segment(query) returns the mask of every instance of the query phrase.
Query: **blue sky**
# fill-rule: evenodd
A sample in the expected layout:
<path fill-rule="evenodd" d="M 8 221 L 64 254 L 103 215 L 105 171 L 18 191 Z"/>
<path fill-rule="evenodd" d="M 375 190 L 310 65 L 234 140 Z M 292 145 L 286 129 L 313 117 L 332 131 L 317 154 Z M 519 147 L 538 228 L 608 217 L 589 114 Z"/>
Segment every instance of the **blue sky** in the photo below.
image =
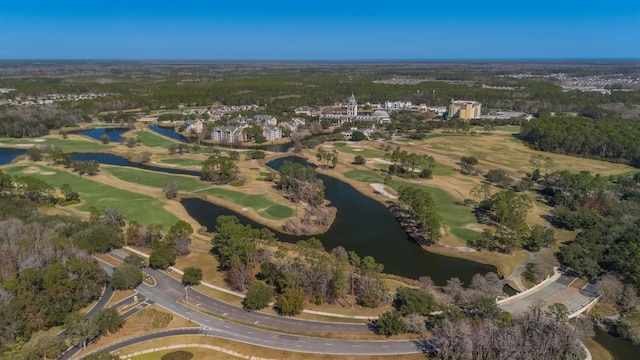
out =
<path fill-rule="evenodd" d="M 180 59 L 203 60 L 373 60 L 578 59 L 640 58 L 640 1 L 620 0 L 518 0 L 438 1 L 422 0 L 356 1 L 200 0 L 165 1 L 133 0 L 40 1 L 0 0 L 0 59 Z"/>

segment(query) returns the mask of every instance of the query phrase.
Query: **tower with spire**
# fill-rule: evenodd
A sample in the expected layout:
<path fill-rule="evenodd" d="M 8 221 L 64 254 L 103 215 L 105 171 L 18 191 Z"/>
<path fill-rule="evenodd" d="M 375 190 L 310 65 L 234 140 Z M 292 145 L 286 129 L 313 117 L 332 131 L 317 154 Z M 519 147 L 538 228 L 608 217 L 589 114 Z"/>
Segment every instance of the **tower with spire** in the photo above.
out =
<path fill-rule="evenodd" d="M 350 118 L 357 116 L 358 112 L 358 105 L 356 101 L 355 96 L 352 94 L 347 105 L 347 116 Z"/>

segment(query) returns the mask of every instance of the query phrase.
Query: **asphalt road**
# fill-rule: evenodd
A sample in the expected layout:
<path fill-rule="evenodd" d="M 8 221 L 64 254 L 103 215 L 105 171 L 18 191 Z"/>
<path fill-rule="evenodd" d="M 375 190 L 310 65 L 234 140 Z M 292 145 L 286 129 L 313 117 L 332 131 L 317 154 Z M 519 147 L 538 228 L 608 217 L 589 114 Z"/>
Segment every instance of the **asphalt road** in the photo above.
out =
<path fill-rule="evenodd" d="M 420 342 L 408 341 L 361 341 L 341 340 L 293 335 L 264 330 L 237 324 L 224 320 L 209 316 L 176 302 L 172 296 L 156 286 L 141 285 L 138 289 L 141 294 L 161 306 L 202 326 L 205 334 L 232 340 L 265 347 L 290 351 L 311 353 L 343 355 L 389 355 L 408 354 L 420 352 Z"/>
<path fill-rule="evenodd" d="M 395 355 L 417 353 L 421 352 L 422 343 L 418 341 L 387 341 L 382 338 L 378 341 L 364 341 L 342 340 L 286 334 L 247 326 L 210 316 L 179 303 L 185 296 L 185 290 L 182 284 L 161 271 L 145 268 L 145 272 L 154 277 L 157 285 L 151 286 L 144 283 L 137 288 L 139 294 L 172 312 L 201 325 L 201 333 L 227 339 L 265 347 L 290 351 L 310 353 L 344 355 Z M 293 319 L 245 311 L 239 308 L 208 297 L 189 288 L 189 302 L 205 310 L 214 312 L 232 319 L 261 326 L 279 328 L 285 327 L 291 331 L 320 332 L 365 332 L 370 331 L 365 324 L 334 323 Z M 129 344 L 159 337 L 168 336 L 165 332 L 132 339 Z M 111 351 L 126 346 L 121 343 L 117 343 L 104 350 Z M 121 252 L 113 252 L 114 257 L 122 258 L 125 254 Z"/>
<path fill-rule="evenodd" d="M 179 300 L 185 300 L 185 292 L 188 292 L 189 303 L 205 311 L 223 316 L 233 321 L 256 325 L 263 327 L 290 332 L 301 332 L 310 333 L 331 332 L 372 333 L 373 329 L 368 324 L 356 323 L 327 322 L 297 319 L 271 315 L 258 312 L 249 312 L 241 308 L 207 296 L 190 287 L 187 291 L 182 284 L 162 271 L 144 267 L 144 272 L 150 275 L 155 279 L 157 288 L 177 302 Z M 123 259 L 127 255 L 119 251 L 113 251 L 109 254 L 119 259 Z"/>
<path fill-rule="evenodd" d="M 518 314 L 527 310 L 534 302 L 542 300 L 549 305 L 554 302 L 562 303 L 566 306 L 570 314 L 580 309 L 598 296 L 591 284 L 581 290 L 570 288 L 570 285 L 575 278 L 571 276 L 561 275 L 557 280 L 546 285 L 517 300 L 500 304 L 499 307 L 503 310 L 513 314 Z"/>

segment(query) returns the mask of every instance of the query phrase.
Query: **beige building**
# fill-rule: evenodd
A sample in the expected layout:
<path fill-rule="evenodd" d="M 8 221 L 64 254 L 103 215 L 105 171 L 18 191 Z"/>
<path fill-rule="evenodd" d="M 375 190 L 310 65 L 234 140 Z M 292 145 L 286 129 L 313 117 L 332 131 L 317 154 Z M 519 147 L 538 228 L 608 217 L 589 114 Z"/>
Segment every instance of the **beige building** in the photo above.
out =
<path fill-rule="evenodd" d="M 469 120 L 471 119 L 480 118 L 481 114 L 481 103 L 474 101 L 460 100 L 456 100 L 452 99 L 449 105 L 448 110 L 448 118 L 455 119 Z"/>

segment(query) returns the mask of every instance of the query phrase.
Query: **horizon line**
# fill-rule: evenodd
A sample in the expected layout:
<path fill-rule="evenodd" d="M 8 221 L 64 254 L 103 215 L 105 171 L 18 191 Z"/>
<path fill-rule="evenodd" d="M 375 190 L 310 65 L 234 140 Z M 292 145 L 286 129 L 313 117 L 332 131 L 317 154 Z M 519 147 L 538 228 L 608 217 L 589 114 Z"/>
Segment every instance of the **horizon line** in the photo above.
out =
<path fill-rule="evenodd" d="M 600 58 L 591 58 L 581 57 L 572 58 L 568 57 L 566 58 L 452 58 L 448 59 L 444 58 L 440 59 L 339 59 L 200 59 L 178 58 L 174 59 L 134 58 L 36 58 L 0 58 L 0 62 L 17 61 L 27 61 L 31 62 L 42 61 L 96 61 L 105 62 L 110 61 L 115 62 L 119 61 L 124 62 L 177 62 L 181 61 L 188 62 L 305 62 L 338 63 L 343 62 L 347 63 L 360 62 L 462 62 L 483 62 L 496 61 L 500 62 L 547 61 L 586 61 L 590 62 L 597 61 L 640 61 L 640 57 Z"/>

